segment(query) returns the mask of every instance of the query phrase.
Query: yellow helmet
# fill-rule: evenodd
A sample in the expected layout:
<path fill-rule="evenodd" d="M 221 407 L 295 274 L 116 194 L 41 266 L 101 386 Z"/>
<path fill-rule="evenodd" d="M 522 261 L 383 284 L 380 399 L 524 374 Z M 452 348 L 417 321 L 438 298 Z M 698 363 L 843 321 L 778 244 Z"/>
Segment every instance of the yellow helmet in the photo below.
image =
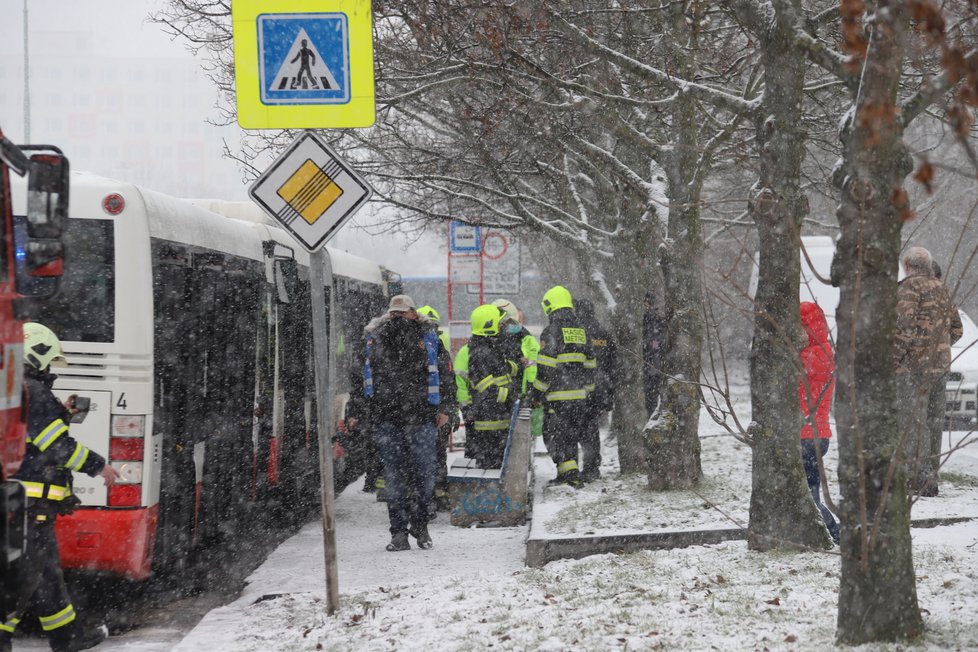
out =
<path fill-rule="evenodd" d="M 565 287 L 557 285 L 551 288 L 545 293 L 541 303 L 545 315 L 549 316 L 553 311 L 566 308 L 573 308 L 573 300 L 570 292 Z"/>
<path fill-rule="evenodd" d="M 496 306 L 505 312 L 505 319 L 508 319 L 515 323 L 519 323 L 519 315 L 517 307 L 511 301 L 501 298 L 493 301 L 492 305 Z"/>
<path fill-rule="evenodd" d="M 24 362 L 41 371 L 46 371 L 49 366 L 67 366 L 59 339 L 50 329 L 41 324 L 32 322 L 23 324 L 24 344 Z"/>
<path fill-rule="evenodd" d="M 504 313 L 496 306 L 489 304 L 485 304 L 479 306 L 473 310 L 470 317 L 472 328 L 472 334 L 475 336 L 496 336 L 499 332 L 499 325 Z"/>
<path fill-rule="evenodd" d="M 419 314 L 427 316 L 429 320 L 435 323 L 440 323 L 440 316 L 437 310 L 436 310 L 428 304 L 417 309 L 417 311 Z"/>

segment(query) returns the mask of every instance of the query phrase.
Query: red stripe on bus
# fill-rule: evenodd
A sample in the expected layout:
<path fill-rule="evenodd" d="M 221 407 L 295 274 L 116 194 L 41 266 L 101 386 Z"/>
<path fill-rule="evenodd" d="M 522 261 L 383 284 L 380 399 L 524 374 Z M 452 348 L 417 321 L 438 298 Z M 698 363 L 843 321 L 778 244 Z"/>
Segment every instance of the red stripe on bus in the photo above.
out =
<path fill-rule="evenodd" d="M 273 486 L 277 485 L 279 480 L 279 442 L 277 437 L 270 440 L 269 453 L 269 458 L 267 470 L 267 476 L 269 484 Z"/>

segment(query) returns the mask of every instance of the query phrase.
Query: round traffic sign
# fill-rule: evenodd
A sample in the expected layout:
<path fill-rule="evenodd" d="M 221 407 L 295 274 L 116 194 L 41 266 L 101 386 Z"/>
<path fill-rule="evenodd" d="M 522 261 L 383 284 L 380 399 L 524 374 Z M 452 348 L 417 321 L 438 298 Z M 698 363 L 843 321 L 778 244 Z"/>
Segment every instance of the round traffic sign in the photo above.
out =
<path fill-rule="evenodd" d="M 504 234 L 496 232 L 490 232 L 484 236 L 483 249 L 483 255 L 487 258 L 494 260 L 498 259 L 506 254 L 509 245 L 508 240 Z"/>

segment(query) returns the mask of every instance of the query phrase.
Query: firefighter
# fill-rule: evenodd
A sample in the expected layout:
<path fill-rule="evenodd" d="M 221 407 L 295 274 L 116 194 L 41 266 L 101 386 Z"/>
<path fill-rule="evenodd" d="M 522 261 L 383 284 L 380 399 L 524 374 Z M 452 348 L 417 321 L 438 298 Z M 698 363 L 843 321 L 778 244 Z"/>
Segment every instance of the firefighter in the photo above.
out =
<path fill-rule="evenodd" d="M 506 299 L 497 299 L 492 303 L 506 311 L 506 316 L 502 322 L 503 336 L 511 340 L 519 352 L 524 369 L 522 374 L 521 397 L 525 397 L 528 389 L 536 378 L 537 371 L 536 366 L 540 347 L 539 342 L 524 326 L 524 314 L 510 301 Z M 532 437 L 543 437 L 543 408 L 532 408 L 530 433 Z"/>
<path fill-rule="evenodd" d="M 456 399 L 462 415 L 466 436 L 464 444 L 464 457 L 476 459 L 477 438 L 472 436 L 474 431 L 474 426 L 470 418 L 471 398 L 471 391 L 468 374 L 469 364 L 469 344 L 467 341 L 456 354 L 453 363 L 456 386 Z"/>
<path fill-rule="evenodd" d="M 445 351 L 450 351 L 450 341 L 448 333 L 440 327 L 440 315 L 437 310 L 429 305 L 425 305 L 417 309 L 418 313 L 427 317 L 429 321 L 437 327 L 439 341 L 441 342 Z"/>
<path fill-rule="evenodd" d="M 59 340 L 51 330 L 40 324 L 27 322 L 24 326 L 24 384 L 27 400 L 27 447 L 21 466 L 14 478 L 24 485 L 28 499 L 27 512 L 26 550 L 21 567 L 14 608 L 6 621 L 0 624 L 0 650 L 9 651 L 14 630 L 29 607 L 36 614 L 53 650 L 57 652 L 84 650 L 98 645 L 108 635 L 104 626 L 85 632 L 78 621 L 63 578 L 55 532 L 55 521 L 58 515 L 69 514 L 80 502 L 72 493 L 72 471 L 81 472 L 93 477 L 101 475 L 106 486 L 112 486 L 119 475 L 102 457 L 75 440 L 69 433 L 69 424 L 77 411 L 73 394 L 63 405 L 50 390 L 56 377 L 50 370 L 52 366 L 66 366 Z"/>
<path fill-rule="evenodd" d="M 536 338 L 523 326 L 518 308 L 510 301 L 506 299 L 497 299 L 492 303 L 506 313 L 500 324 L 500 336 L 512 350 L 510 359 L 517 359 L 521 362 L 522 378 L 519 395 L 523 396 L 536 378 L 536 367 L 540 346 Z"/>
<path fill-rule="evenodd" d="M 597 365 L 589 337 L 574 310 L 572 295 L 564 286 L 551 287 L 545 294 L 541 303 L 544 312 L 549 318 L 549 323 L 541 335 L 541 345 L 537 367 L 537 377 L 528 393 L 531 405 L 542 404 L 545 410 L 544 423 L 544 442 L 558 470 L 554 484 L 565 484 L 578 489 L 581 485 L 580 474 L 577 459 L 578 447 L 586 424 L 588 395 L 594 388 L 594 378 Z"/>
<path fill-rule="evenodd" d="M 449 489 L 447 475 L 447 452 L 450 435 L 460 425 L 457 411 L 450 415 L 449 422 L 438 428 L 437 435 L 438 461 L 432 506 L 436 511 L 449 511 L 450 507 Z M 427 304 L 417 310 L 418 314 L 426 316 L 431 323 L 438 327 L 438 337 L 445 351 L 450 353 L 450 342 L 449 335 L 440 326 L 440 316 L 437 310 Z"/>
<path fill-rule="evenodd" d="M 595 314 L 593 305 L 590 301 L 580 300 L 577 304 L 576 311 L 587 332 L 597 363 L 595 389 L 589 395 L 587 401 L 588 417 L 587 426 L 580 443 L 582 460 L 581 467 L 581 482 L 591 482 L 600 478 L 601 453 L 600 428 L 602 420 L 613 407 L 615 390 L 614 384 L 617 377 L 617 353 L 615 343 L 611 335 L 599 322 Z"/>
<path fill-rule="evenodd" d="M 480 468 L 501 468 L 503 460 L 512 409 L 518 397 L 519 366 L 505 340 L 500 337 L 500 324 L 505 312 L 493 305 L 486 304 L 478 307 L 471 313 L 472 337 L 469 342 L 468 365 L 468 377 L 471 400 L 471 406 L 468 418 L 472 421 L 478 445 L 474 452 Z"/>

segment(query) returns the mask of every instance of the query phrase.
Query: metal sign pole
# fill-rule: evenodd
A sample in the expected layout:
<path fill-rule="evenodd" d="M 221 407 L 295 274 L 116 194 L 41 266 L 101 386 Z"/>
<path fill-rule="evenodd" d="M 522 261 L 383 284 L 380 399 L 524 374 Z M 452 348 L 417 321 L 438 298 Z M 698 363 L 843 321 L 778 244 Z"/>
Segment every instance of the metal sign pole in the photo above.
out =
<path fill-rule="evenodd" d="M 334 334 L 335 322 L 335 304 L 333 292 L 329 292 L 329 306 L 328 314 L 324 288 L 332 288 L 333 277 L 330 260 L 326 248 L 322 247 L 310 254 L 310 275 L 317 414 L 317 422 L 321 484 L 323 532 L 327 597 L 327 614 L 332 615 L 337 610 L 339 600 L 335 529 L 332 431 L 335 426 L 334 405 L 335 375 Z"/>
<path fill-rule="evenodd" d="M 338 603 L 337 559 L 336 553 L 332 438 L 335 426 L 335 362 L 336 298 L 330 291 L 328 312 L 324 288 L 332 288 L 333 274 L 325 244 L 369 199 L 373 192 L 369 184 L 335 153 L 324 140 L 313 131 L 304 131 L 249 188 L 249 195 L 279 226 L 310 252 L 310 274 L 317 415 L 317 437 L 319 448 L 327 602 L 327 611 L 331 615 L 337 611 Z M 235 12 L 246 4 L 253 9 L 259 5 L 249 0 L 235 0 Z M 364 15 L 369 19 L 369 2 Z M 240 40 L 235 36 L 236 51 Z"/>

